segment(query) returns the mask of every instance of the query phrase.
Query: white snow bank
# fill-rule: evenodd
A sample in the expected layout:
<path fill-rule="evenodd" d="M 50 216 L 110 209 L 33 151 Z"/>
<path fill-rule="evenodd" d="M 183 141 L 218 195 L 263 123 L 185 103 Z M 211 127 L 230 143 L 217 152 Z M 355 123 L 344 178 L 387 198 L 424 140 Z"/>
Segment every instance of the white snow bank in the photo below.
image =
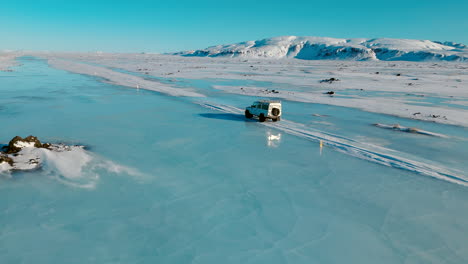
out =
<path fill-rule="evenodd" d="M 9 174 L 13 171 L 24 171 L 40 169 L 47 175 L 67 185 L 80 188 L 91 189 L 96 187 L 101 172 L 107 172 L 119 174 L 126 174 L 132 176 L 143 176 L 138 170 L 117 164 L 86 151 L 82 146 L 68 146 L 61 144 L 51 144 L 50 149 L 42 148 L 36 148 L 25 145 L 17 154 L 7 155 L 14 160 L 13 166 L 5 162 L 0 164 L 0 174 Z"/>
<path fill-rule="evenodd" d="M 17 64 L 15 60 L 15 59 L 17 55 L 9 53 L 0 53 L 0 71 L 11 71 L 9 68 L 16 65 Z"/>
<path fill-rule="evenodd" d="M 438 165 L 434 165 L 434 162 L 422 160 L 394 150 L 372 144 L 360 142 L 310 128 L 308 128 L 301 124 L 286 120 L 279 122 L 265 122 L 260 124 L 297 136 L 313 141 L 318 142 L 322 141 L 324 145 L 346 154 L 386 166 L 406 170 L 419 174 L 462 185 L 468 186 L 468 177 L 462 174 L 463 172 L 448 169 Z M 243 114 L 243 110 L 232 106 L 203 102 L 199 102 L 201 106 L 226 113 Z"/>
<path fill-rule="evenodd" d="M 51 66 L 68 71 L 76 73 L 97 76 L 107 79 L 109 83 L 135 88 L 139 88 L 158 92 L 174 96 L 204 97 L 205 96 L 189 89 L 176 88 L 154 81 L 145 79 L 137 76 L 118 72 L 102 67 L 60 59 L 49 59 L 48 61 Z"/>
<path fill-rule="evenodd" d="M 377 127 L 394 130 L 403 132 L 419 134 L 424 135 L 433 136 L 437 137 L 448 138 L 448 136 L 438 133 L 436 133 L 419 129 L 417 128 L 413 128 L 402 126 L 398 124 L 389 125 L 387 124 L 382 124 L 378 123 L 374 125 Z"/>
<path fill-rule="evenodd" d="M 12 168 L 12 167 L 9 163 L 5 162 L 1 162 L 0 165 L 0 174 L 6 172 L 6 171 L 10 171 Z"/>
<path fill-rule="evenodd" d="M 44 160 L 43 165 L 43 170 L 48 174 L 54 178 L 65 184 L 75 187 L 91 189 L 96 187 L 100 176 L 99 177 L 100 172 L 107 172 L 119 174 L 126 174 L 132 176 L 141 176 L 142 174 L 135 169 L 120 165 L 113 162 L 97 156 L 85 150 L 81 147 L 73 147 L 69 150 L 63 151 L 56 151 L 44 150 L 42 156 Z"/>

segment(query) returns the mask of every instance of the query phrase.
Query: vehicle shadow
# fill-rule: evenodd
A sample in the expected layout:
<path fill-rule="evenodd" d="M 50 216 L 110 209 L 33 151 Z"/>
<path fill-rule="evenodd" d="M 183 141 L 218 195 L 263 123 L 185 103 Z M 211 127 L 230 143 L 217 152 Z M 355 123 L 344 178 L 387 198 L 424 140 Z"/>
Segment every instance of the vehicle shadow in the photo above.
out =
<path fill-rule="evenodd" d="M 202 113 L 198 115 L 205 118 L 218 119 L 234 121 L 251 122 L 256 121 L 254 120 L 245 118 L 245 116 L 240 114 L 226 113 Z"/>

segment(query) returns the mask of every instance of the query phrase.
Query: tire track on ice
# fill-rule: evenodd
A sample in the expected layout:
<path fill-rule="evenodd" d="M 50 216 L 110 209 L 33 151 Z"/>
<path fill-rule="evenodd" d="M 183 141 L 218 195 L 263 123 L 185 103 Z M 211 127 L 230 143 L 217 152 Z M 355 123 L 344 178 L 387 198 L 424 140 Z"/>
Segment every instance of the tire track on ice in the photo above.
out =
<path fill-rule="evenodd" d="M 418 160 L 410 155 L 387 148 L 367 143 L 360 142 L 340 136 L 310 128 L 298 123 L 282 119 L 282 122 L 265 122 L 260 124 L 293 135 L 312 141 L 318 142 L 322 141 L 325 146 L 332 148 L 338 151 L 358 158 L 386 166 L 409 171 L 419 174 L 462 185 L 468 187 L 468 177 L 464 176 L 460 171 L 448 169 L 441 166 L 430 164 L 430 161 Z M 232 106 L 206 102 L 195 102 L 200 106 L 226 113 L 243 115 L 243 110 Z"/>

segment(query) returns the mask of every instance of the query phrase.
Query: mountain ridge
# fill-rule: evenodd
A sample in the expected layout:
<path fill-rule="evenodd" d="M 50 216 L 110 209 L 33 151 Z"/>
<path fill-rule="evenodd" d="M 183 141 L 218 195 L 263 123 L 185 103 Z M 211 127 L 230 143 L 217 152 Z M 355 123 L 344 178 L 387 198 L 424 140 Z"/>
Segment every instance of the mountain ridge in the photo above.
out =
<path fill-rule="evenodd" d="M 461 43 L 424 40 L 381 38 L 368 39 L 364 38 L 356 38 L 346 39 L 323 37 L 312 37 L 282 36 L 252 41 L 248 41 L 230 44 L 212 46 L 205 49 L 194 50 L 171 53 L 173 55 L 207 57 L 231 57 L 254 58 L 293 58 L 305 60 L 373 60 L 394 61 L 398 60 L 407 61 L 468 61 L 468 47 Z"/>

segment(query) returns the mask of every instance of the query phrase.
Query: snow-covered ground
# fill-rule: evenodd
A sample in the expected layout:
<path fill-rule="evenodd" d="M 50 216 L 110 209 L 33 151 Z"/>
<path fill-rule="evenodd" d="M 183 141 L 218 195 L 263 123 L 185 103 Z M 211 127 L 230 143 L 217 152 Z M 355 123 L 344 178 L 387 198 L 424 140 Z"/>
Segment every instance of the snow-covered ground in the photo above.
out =
<path fill-rule="evenodd" d="M 204 79 L 220 79 L 237 81 L 236 85 L 215 85 L 211 87 L 223 92 L 260 97 L 271 97 L 295 101 L 324 104 L 356 108 L 371 112 L 393 115 L 407 118 L 468 127 L 468 64 L 450 62 L 389 62 L 373 61 L 367 62 L 345 61 L 308 61 L 293 59 L 276 60 L 272 59 L 206 58 L 143 54 L 88 54 L 37 54 L 48 59 L 53 66 L 80 73 L 86 73 L 108 78 L 110 74 L 120 77 L 114 82 L 123 85 L 137 87 L 138 83 L 146 83 L 140 88 L 151 87 L 162 92 L 171 90 L 170 86 L 177 87 L 185 79 L 197 80 Z M 138 74 L 138 77 L 120 72 L 111 71 L 105 67 L 121 69 Z M 340 80 L 330 83 L 319 81 L 335 77 Z M 202 96 L 207 91 L 197 90 L 196 94 L 186 94 L 194 96 Z M 152 76 L 160 78 L 142 82 L 141 78 Z M 263 87 L 266 82 L 276 92 L 268 91 Z M 69 61 L 65 66 L 63 59 L 85 63 L 80 65 Z M 327 91 L 335 92 L 334 96 L 328 96 Z M 185 90 L 177 89 L 181 93 L 185 94 Z M 69 65 L 76 65 L 72 69 Z M 247 84 L 245 81 L 254 81 Z M 61 65 L 56 63 L 62 61 Z"/>
<path fill-rule="evenodd" d="M 49 64 L 54 67 L 77 73 L 97 76 L 106 79 L 107 82 L 129 87 L 140 88 L 148 90 L 155 91 L 174 96 L 180 96 L 203 97 L 203 95 L 192 91 L 188 89 L 176 89 L 164 84 L 146 80 L 140 77 L 127 74 L 121 73 L 97 66 L 87 64 L 72 62 L 74 61 L 51 59 L 53 60 L 49 60 Z"/>
<path fill-rule="evenodd" d="M 14 53 L 16 54 L 10 53 L 0 52 L 0 71 L 5 71 L 9 70 L 9 68 L 16 65 L 16 63 L 15 59 L 18 54 Z"/>

